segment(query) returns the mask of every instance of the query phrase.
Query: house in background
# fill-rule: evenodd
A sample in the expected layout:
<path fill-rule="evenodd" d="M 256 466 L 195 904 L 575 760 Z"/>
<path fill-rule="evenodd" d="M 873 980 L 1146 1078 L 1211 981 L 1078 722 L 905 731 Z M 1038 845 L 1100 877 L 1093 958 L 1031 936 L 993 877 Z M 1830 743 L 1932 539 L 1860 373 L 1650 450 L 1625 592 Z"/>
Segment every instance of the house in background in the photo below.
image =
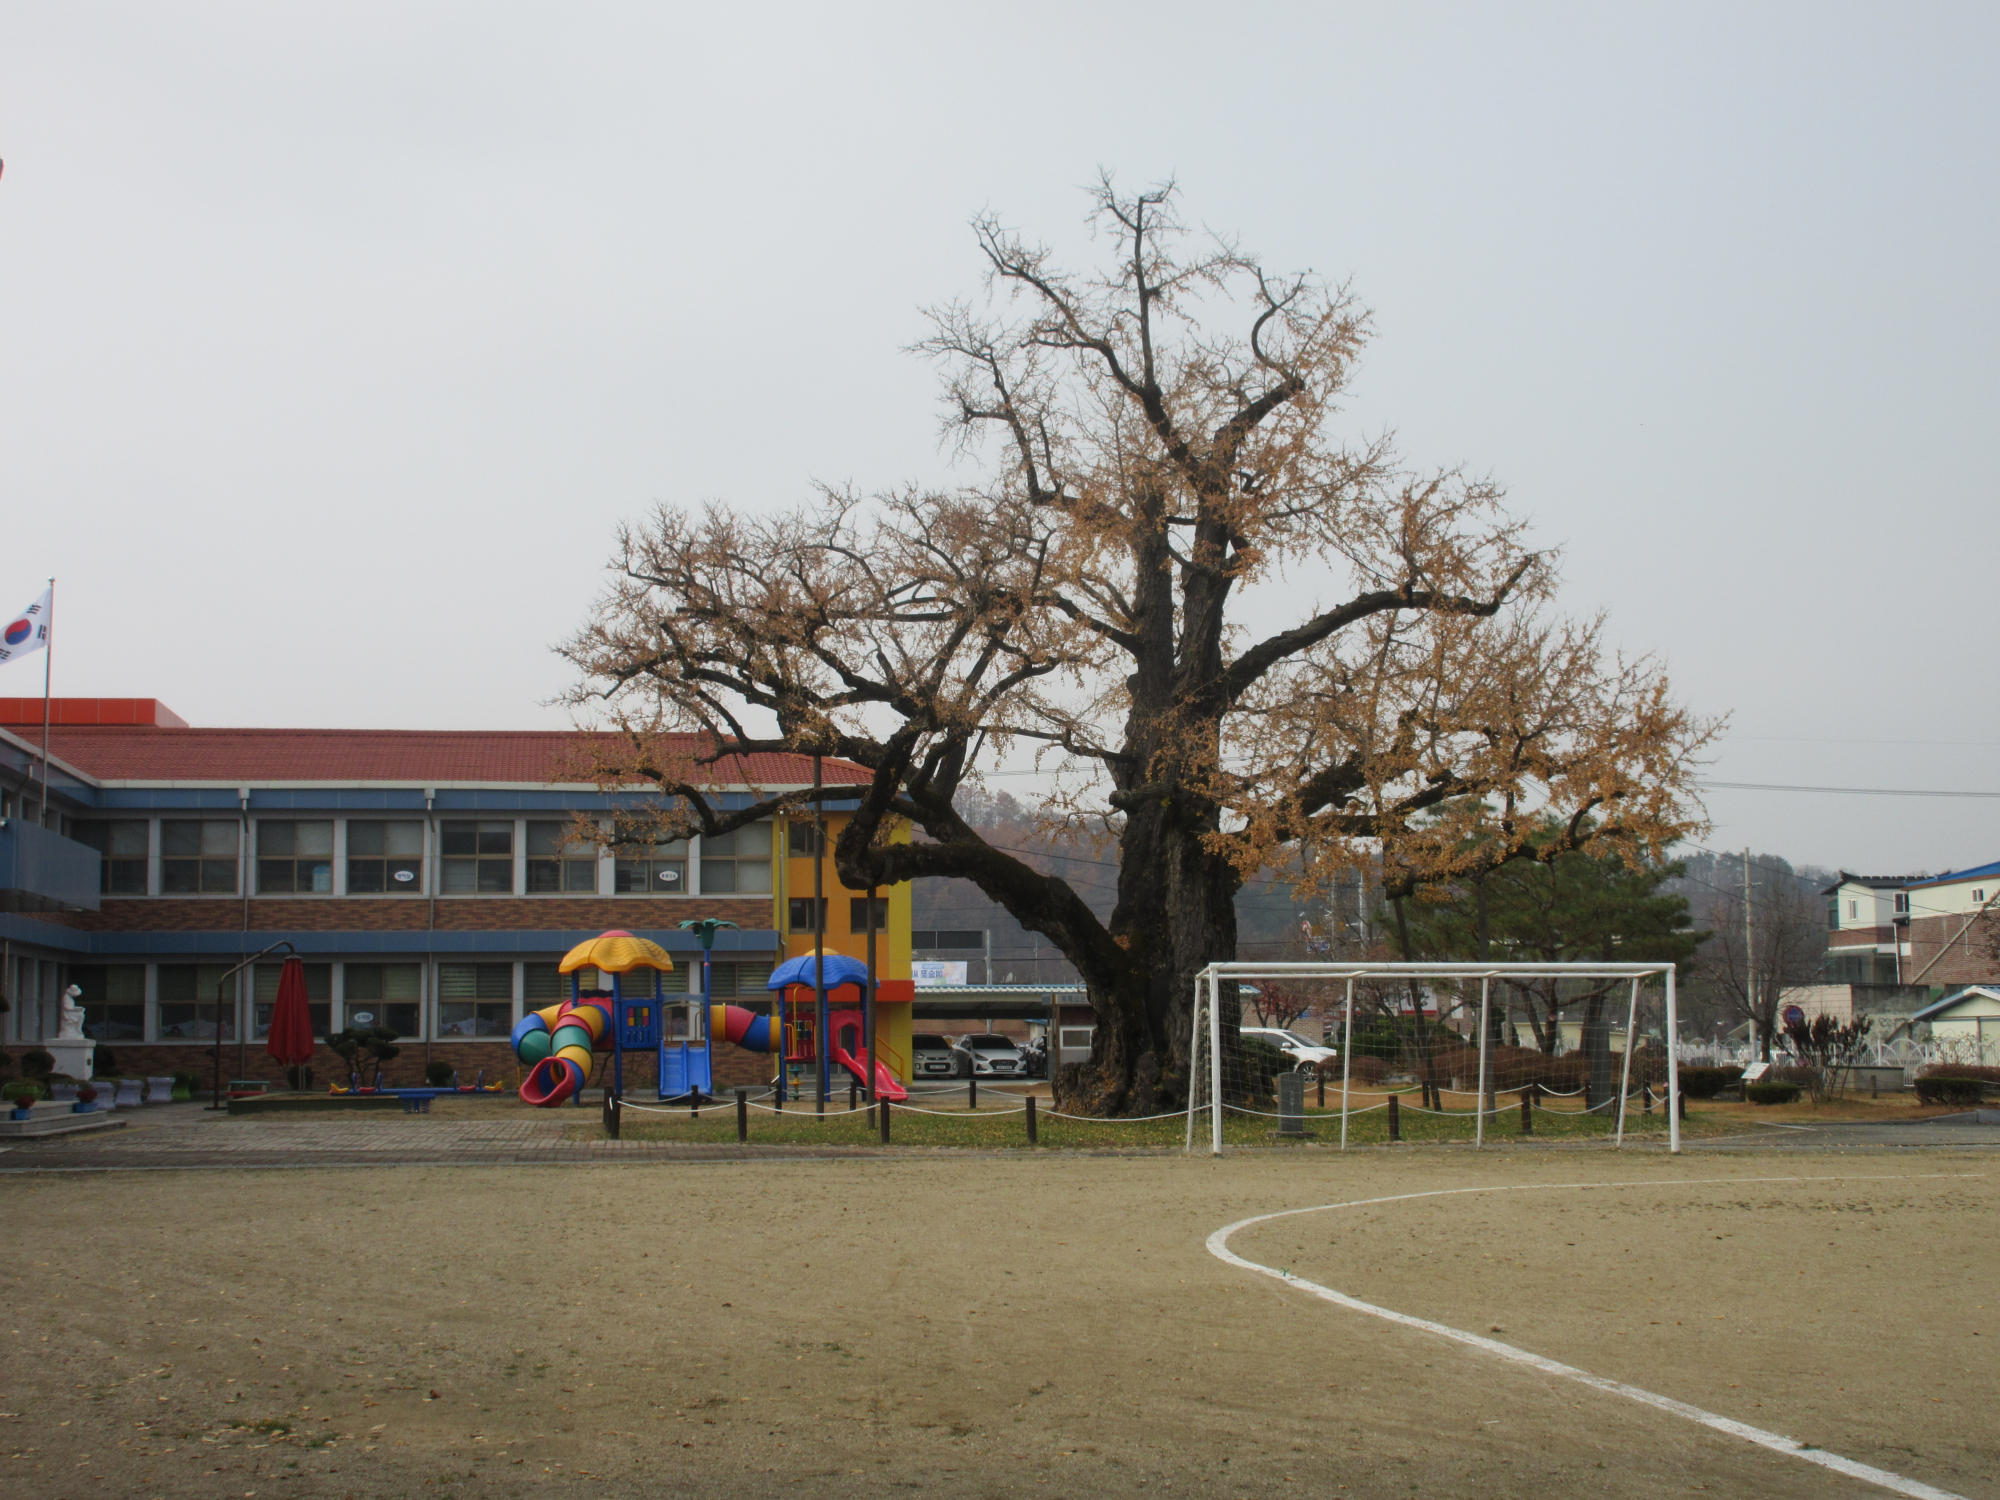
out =
<path fill-rule="evenodd" d="M 1918 1026 L 1928 1026 L 1928 1040 L 1942 1045 L 1953 1061 L 1989 1066 L 2000 1066 L 2000 987 L 1975 985 L 1941 999 L 1919 1011 L 1913 1019 Z"/>
<path fill-rule="evenodd" d="M 867 771 L 832 758 L 823 763 L 828 838 L 819 845 L 809 815 L 756 822 L 723 837 L 615 849 L 575 839 L 579 815 L 606 829 L 615 810 L 656 806 L 657 794 L 578 781 L 575 732 L 459 732 L 193 728 L 153 700 L 53 700 L 47 809 L 38 784 L 41 700 L 0 699 L 0 927 L 9 1009 L 0 1040 L 20 1050 L 55 1032 L 61 988 L 82 988 L 86 1035 L 115 1050 L 120 1072 L 206 1072 L 218 1038 L 230 1077 L 277 1077 L 262 1047 L 282 960 L 275 956 L 225 984 L 227 970 L 281 940 L 303 957 L 316 1035 L 348 1025 L 388 1025 L 403 1041 L 391 1076 L 414 1080 L 427 1060 L 447 1060 L 463 1075 L 512 1076 L 511 1028 L 523 1013 L 568 994 L 556 963 L 574 944 L 612 927 L 651 937 L 676 958 L 667 986 L 682 994 L 698 973 L 699 945 L 678 923 L 713 916 L 736 924 L 718 933 L 714 993 L 756 1009 L 772 1000 L 764 985 L 776 961 L 813 948 L 815 863 L 819 863 L 826 948 L 864 959 L 875 927 L 883 1060 L 908 1077 L 911 911 L 907 884 L 869 897 L 841 887 L 830 851 Z M 726 810 L 812 783 L 808 756 L 750 755 L 729 772 L 715 799 Z M 721 1044 L 718 1083 L 765 1082 L 774 1061 Z M 326 1081 L 343 1066 L 322 1047 L 313 1068 Z"/>

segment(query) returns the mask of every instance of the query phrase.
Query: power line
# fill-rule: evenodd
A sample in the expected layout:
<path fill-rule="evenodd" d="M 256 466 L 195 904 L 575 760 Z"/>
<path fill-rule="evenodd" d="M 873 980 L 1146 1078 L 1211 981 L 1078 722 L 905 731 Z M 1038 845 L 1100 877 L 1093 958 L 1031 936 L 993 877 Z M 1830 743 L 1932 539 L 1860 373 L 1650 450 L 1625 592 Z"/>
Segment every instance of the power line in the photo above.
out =
<path fill-rule="evenodd" d="M 1977 799 L 2000 799 L 2000 791 L 1979 791 L 1862 787 L 1818 786 L 1812 785 L 1710 781 L 1701 784 L 1704 790 L 1746 790 L 1853 795 Z"/>

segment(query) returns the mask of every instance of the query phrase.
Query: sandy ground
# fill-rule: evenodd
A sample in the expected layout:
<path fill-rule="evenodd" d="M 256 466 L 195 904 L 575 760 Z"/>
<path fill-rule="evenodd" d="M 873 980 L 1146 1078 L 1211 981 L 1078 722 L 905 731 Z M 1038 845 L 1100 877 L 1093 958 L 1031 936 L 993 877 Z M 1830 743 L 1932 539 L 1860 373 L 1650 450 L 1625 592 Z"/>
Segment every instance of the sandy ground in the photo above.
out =
<path fill-rule="evenodd" d="M 22 1176 L 0 1180 L 8 1286 L 0 1493 L 25 1496 L 844 1495 L 1539 1496 L 1863 1496 L 1883 1491 L 1630 1403 L 1322 1302 L 1214 1259 L 1203 1240 L 1223 1223 L 1281 1208 L 1473 1185 L 1511 1190 L 1315 1213 L 1241 1231 L 1234 1249 L 1375 1302 L 1481 1332 L 1982 1500 L 2000 1496 L 2000 1289 L 1990 1266 L 2000 1220 L 2000 1164 L 1970 1152 L 1841 1158 L 1497 1155 L 1482 1161 L 1417 1152 L 1189 1159 L 1060 1155 L 584 1167 L 312 1169 Z"/>

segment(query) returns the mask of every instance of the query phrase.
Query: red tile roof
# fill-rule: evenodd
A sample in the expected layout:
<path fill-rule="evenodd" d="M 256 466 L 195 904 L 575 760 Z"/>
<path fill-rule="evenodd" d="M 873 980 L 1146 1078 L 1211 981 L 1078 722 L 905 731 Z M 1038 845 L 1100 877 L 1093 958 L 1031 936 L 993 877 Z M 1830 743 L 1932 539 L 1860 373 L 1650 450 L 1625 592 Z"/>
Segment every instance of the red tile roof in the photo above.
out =
<path fill-rule="evenodd" d="M 591 738 L 613 739 L 570 731 L 443 731 L 157 728 L 59 724 L 51 733 L 50 753 L 98 780 L 239 783 L 307 782 L 488 783 L 538 784 L 589 779 L 577 773 Z M 735 771 L 719 765 L 710 774 L 730 784 L 810 785 L 812 773 L 810 756 L 760 753 L 746 756 Z M 865 784 L 870 778 L 864 767 L 829 758 L 822 765 L 826 785 Z M 5 726 L 39 748 L 40 723 Z M 701 741 L 690 735 L 670 737 L 692 752 Z"/>

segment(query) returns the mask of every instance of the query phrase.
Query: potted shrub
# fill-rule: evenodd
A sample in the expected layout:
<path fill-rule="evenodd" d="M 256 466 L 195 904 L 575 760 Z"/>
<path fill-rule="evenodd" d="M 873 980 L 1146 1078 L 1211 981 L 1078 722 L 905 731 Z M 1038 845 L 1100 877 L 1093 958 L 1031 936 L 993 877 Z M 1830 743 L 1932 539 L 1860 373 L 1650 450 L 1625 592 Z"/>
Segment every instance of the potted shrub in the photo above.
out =
<path fill-rule="evenodd" d="M 77 1089 L 76 1103 L 72 1112 L 79 1113 L 95 1112 L 98 1089 L 91 1082 L 84 1082 Z"/>

